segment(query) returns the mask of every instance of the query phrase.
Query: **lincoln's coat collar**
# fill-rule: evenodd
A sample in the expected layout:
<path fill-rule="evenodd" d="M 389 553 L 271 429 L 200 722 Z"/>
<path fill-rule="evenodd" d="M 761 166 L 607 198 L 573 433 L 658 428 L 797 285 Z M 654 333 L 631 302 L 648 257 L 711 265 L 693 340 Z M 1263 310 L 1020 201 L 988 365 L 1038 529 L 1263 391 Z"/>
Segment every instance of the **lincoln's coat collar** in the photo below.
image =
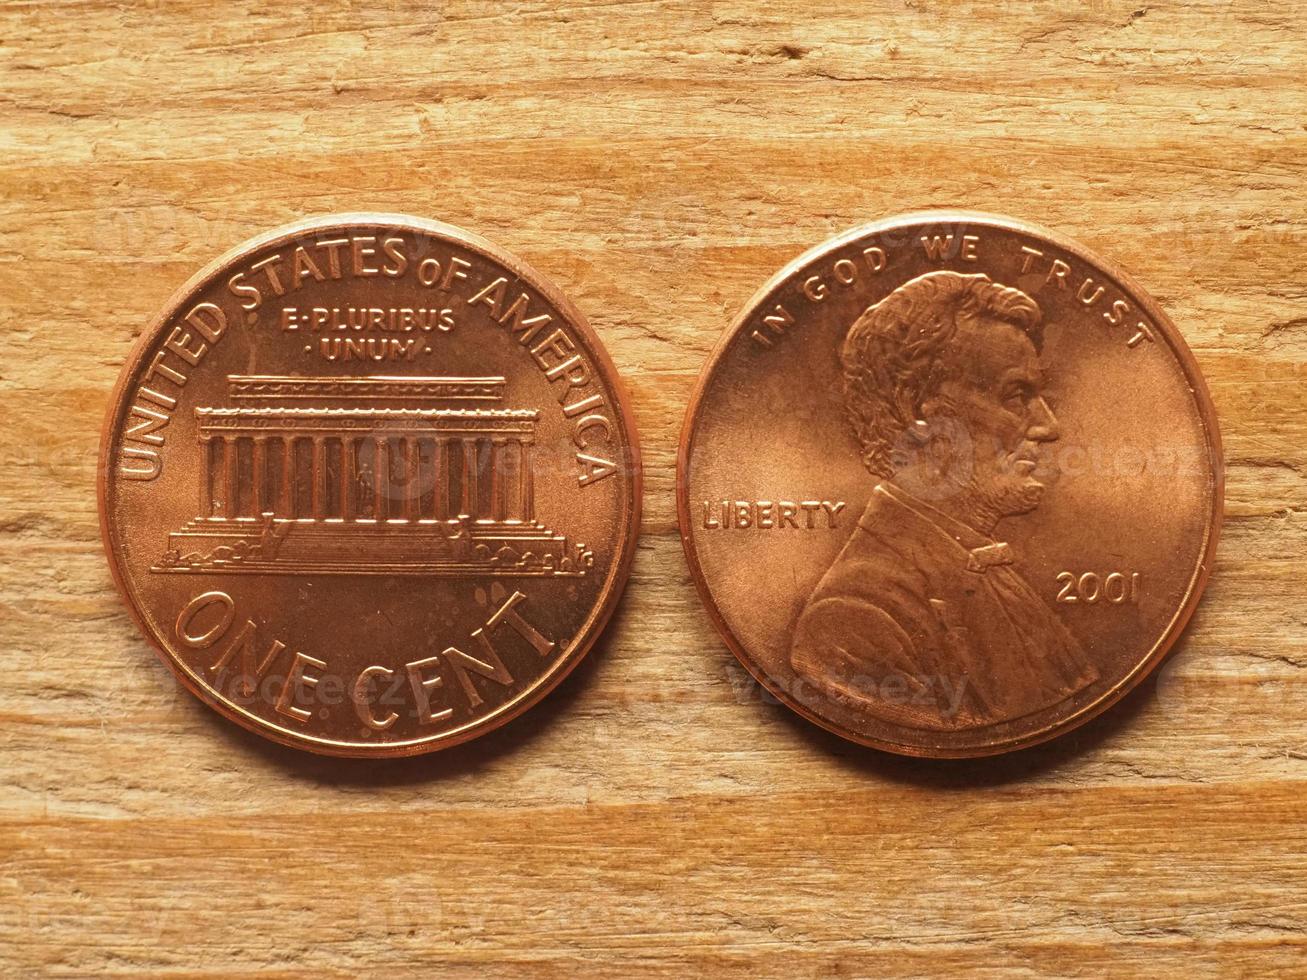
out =
<path fill-rule="evenodd" d="M 913 496 L 893 484 L 886 482 L 878 485 L 874 491 L 913 513 L 937 530 L 960 548 L 966 554 L 966 570 L 983 574 L 989 567 L 1013 564 L 1013 559 L 1009 545 L 1005 542 L 998 542 Z"/>

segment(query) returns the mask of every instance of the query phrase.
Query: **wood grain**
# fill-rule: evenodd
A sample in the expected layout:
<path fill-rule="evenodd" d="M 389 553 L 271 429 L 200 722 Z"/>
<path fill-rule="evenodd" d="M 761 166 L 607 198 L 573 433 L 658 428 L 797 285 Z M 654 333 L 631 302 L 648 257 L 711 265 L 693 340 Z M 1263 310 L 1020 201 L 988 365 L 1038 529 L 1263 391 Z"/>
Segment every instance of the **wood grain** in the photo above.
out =
<path fill-rule="evenodd" d="M 10 1 L 0 13 L 0 671 L 0 967 L 6 975 L 172 972 L 276 976 L 438 971 L 441 976 L 1265 975 L 1307 972 L 1307 442 L 1307 12 L 1296 2 L 1007 2 L 552 2 L 306 5 Z M 1212 386 L 1228 455 L 1227 523 L 1213 579 L 1194 623 L 1158 678 L 1080 733 L 1013 757 L 954 765 L 902 761 L 841 743 L 765 701 L 716 638 L 690 585 L 673 520 L 673 458 L 682 411 L 707 351 L 755 287 L 800 250 L 867 219 L 933 205 L 998 211 L 1055 227 L 1130 268 L 1179 323 Z M 212 256 L 268 227 L 312 213 L 386 209 L 445 219 L 495 239 L 553 278 L 590 317 L 631 386 L 648 464 L 644 536 L 624 605 L 594 655 L 549 701 L 500 733 L 437 757 L 385 764 L 344 763 L 281 750 L 226 723 L 176 687 L 121 609 L 100 550 L 94 499 L 95 453 L 105 400 L 132 339 L 172 290 Z"/>

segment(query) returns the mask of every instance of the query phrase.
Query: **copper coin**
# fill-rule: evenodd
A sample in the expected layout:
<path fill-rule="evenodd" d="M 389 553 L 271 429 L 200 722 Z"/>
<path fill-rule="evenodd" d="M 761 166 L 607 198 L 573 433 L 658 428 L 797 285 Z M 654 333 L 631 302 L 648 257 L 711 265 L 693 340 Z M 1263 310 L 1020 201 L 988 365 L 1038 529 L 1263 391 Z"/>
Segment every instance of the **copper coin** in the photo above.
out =
<path fill-rule="evenodd" d="M 686 417 L 678 466 L 678 511 L 684 546 L 699 591 L 726 643 L 760 682 L 795 711 L 848 739 L 901 754 L 945 757 L 988 755 L 1027 746 L 1066 732 L 1113 704 L 1158 664 L 1195 608 L 1210 568 L 1222 512 L 1222 460 L 1214 411 L 1197 365 L 1173 323 L 1125 272 L 1060 235 L 1015 220 L 964 212 L 931 212 L 870 224 L 819 246 L 788 265 L 755 295 L 710 357 Z"/>
<path fill-rule="evenodd" d="M 356 756 L 407 756 L 449 746 L 489 731 L 536 703 L 580 662 L 611 614 L 627 576 L 637 534 L 641 484 L 636 432 L 620 379 L 593 330 L 558 290 L 529 266 L 483 239 L 444 224 L 395 215 L 357 214 L 302 222 L 254 239 L 216 260 L 181 288 L 141 338 L 118 381 L 102 437 L 99 488 L 103 536 L 114 577 L 140 627 L 186 686 L 218 711 L 263 736 L 315 752 Z"/>

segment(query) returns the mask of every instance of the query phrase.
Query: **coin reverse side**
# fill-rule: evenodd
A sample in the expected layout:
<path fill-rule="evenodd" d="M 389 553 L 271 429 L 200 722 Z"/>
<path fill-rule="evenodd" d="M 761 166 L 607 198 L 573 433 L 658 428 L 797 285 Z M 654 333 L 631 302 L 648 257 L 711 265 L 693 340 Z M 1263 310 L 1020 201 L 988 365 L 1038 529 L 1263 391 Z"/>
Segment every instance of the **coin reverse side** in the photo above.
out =
<path fill-rule="evenodd" d="M 183 684 L 218 711 L 261 735 L 298 748 L 349 756 L 404 756 L 456 744 L 495 728 L 537 702 L 581 660 L 611 614 L 627 576 L 639 525 L 640 471 L 636 432 L 621 383 L 601 343 L 576 309 L 542 275 L 489 242 L 447 225 L 401 216 L 360 213 L 290 225 L 242 245 L 209 265 L 176 293 L 133 351 L 115 390 L 102 437 L 99 488 L 103 536 L 114 577 L 139 625 Z"/>
<path fill-rule="evenodd" d="M 678 517 L 692 575 L 716 626 L 739 659 L 772 693 L 807 718 L 855 742 L 910 755 L 949 757 L 993 754 L 1031 745 L 1070 730 L 1111 705 L 1158 664 L 1193 611 L 1210 569 L 1222 511 L 1222 460 L 1214 410 L 1194 359 L 1171 321 L 1126 273 L 1060 235 L 1018 221 L 966 212 L 933 212 L 871 224 L 819 246 L 780 271 L 747 305 L 704 369 L 683 427 L 678 476 Z"/>

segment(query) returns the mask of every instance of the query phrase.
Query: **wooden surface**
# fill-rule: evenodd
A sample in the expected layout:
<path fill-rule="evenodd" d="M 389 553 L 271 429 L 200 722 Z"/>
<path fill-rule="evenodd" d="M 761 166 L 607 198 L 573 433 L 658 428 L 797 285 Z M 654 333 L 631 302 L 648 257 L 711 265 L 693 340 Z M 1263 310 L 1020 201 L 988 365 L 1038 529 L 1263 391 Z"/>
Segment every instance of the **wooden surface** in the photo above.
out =
<path fill-rule="evenodd" d="M 9 2 L 0 9 L 0 767 L 0 973 L 179 972 L 339 975 L 427 970 L 446 976 L 1120 974 L 1248 975 L 1307 971 L 1307 184 L 1307 11 L 1295 2 L 944 3 L 544 2 L 316 5 Z M 1180 325 L 1207 375 L 1220 415 L 1228 462 L 1227 523 L 1214 576 L 1192 627 L 1158 678 L 1080 734 L 1010 758 L 952 765 L 905 761 L 843 744 L 762 699 L 713 633 L 690 584 L 674 524 L 673 457 L 683 407 L 710 345 L 756 287 L 794 254 L 874 216 L 929 206 L 967 206 L 1039 221 L 1074 236 L 1133 271 Z M 644 536 L 626 598 L 604 641 L 563 688 L 513 726 L 457 751 L 400 763 L 354 764 L 285 751 L 239 730 L 178 689 L 122 610 L 101 554 L 94 500 L 94 457 L 105 400 L 133 337 L 174 288 L 218 252 L 276 224 L 314 213 L 387 209 L 443 219 L 489 236 L 551 276 L 590 317 L 631 386 L 648 464 Z"/>

